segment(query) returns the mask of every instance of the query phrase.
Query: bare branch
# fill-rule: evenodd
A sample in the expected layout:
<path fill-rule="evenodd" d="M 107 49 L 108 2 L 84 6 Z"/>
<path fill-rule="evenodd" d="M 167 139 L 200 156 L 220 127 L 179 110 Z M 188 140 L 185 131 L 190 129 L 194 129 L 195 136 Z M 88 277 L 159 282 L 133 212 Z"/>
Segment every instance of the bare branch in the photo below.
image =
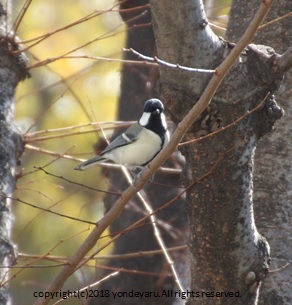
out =
<path fill-rule="evenodd" d="M 262 30 L 267 27 L 277 22 L 279 22 L 287 18 L 290 18 L 292 16 L 292 12 L 290 12 L 282 16 L 268 22 L 264 24 L 259 27 L 259 30 Z"/>
<path fill-rule="evenodd" d="M 61 59 L 66 57 L 71 58 L 67 56 L 95 42 L 103 40 L 116 35 L 120 34 L 124 32 L 124 29 L 121 30 L 117 32 L 117 29 L 123 25 L 122 23 L 105 33 L 71 50 L 70 50 L 63 54 L 59 56 L 51 58 L 46 59 L 35 64 L 27 68 L 30 69 L 38 67 L 49 64 L 53 62 Z M 144 10 L 142 13 L 128 20 L 128 22 L 138 19 L 145 14 Z M 26 48 L 21 50 L 23 52 L 37 44 L 41 41 L 48 37 L 44 37 L 44 38 L 37 42 Z M 66 27 L 61 30 L 63 30 L 69 27 L 70 26 L 66 26 Z M 131 30 L 131 27 L 127 28 Z"/>
<path fill-rule="evenodd" d="M 25 143 L 29 143 L 36 142 L 53 139 L 57 138 L 61 138 L 71 136 L 96 132 L 103 130 L 112 130 L 119 127 L 127 127 L 134 123 L 134 121 L 123 122 L 123 121 L 111 121 L 107 122 L 92 122 L 90 123 L 77 125 L 61 128 L 42 130 L 25 134 L 24 139 Z M 83 129 L 90 127 L 87 131 Z M 105 127 L 100 127 L 105 124 Z M 73 131 L 78 129 L 78 131 Z"/>
<path fill-rule="evenodd" d="M 208 73 L 215 73 L 215 70 L 207 69 L 193 68 L 185 66 L 183 66 L 177 63 L 177 64 L 170 63 L 166 61 L 162 60 L 157 57 L 151 58 L 153 57 L 146 56 L 140 53 L 133 49 L 132 48 L 128 49 L 123 48 L 123 51 L 127 52 L 131 52 L 144 60 L 155 63 L 158 63 L 159 65 L 166 66 L 170 68 L 179 69 L 191 72 Z"/>
<path fill-rule="evenodd" d="M 106 276 L 98 281 L 96 281 L 96 282 L 85 287 L 82 287 L 84 288 L 78 290 L 79 293 L 83 291 L 87 290 L 93 287 L 97 286 L 103 282 L 119 274 L 119 271 L 115 271 L 117 272 L 114 272 Z M 62 299 L 60 299 L 56 302 L 52 305 L 56 305 L 60 303 L 65 300 L 63 297 Z M 73 292 L 70 296 L 70 294 L 66 297 L 68 298 L 73 296 Z M 87 297 L 83 297 L 84 299 Z M 87 295 L 85 294 L 84 294 L 85 296 Z"/>
<path fill-rule="evenodd" d="M 131 258 L 147 256 L 159 255 L 163 254 L 163 250 L 159 249 L 157 250 L 141 251 L 132 253 L 116 254 L 101 255 L 99 254 L 95 256 L 85 257 L 84 260 L 94 260 L 115 259 L 131 259 Z M 63 256 L 49 255 L 47 256 L 42 256 L 43 261 L 44 260 L 62 262 L 66 261 L 67 257 Z M 21 259 L 35 259 L 41 256 L 39 255 L 20 253 L 18 253 L 18 258 Z M 181 245 L 183 246 L 179 246 L 168 248 L 167 249 L 168 252 L 172 252 L 184 250 L 187 248 L 187 245 Z"/>
<path fill-rule="evenodd" d="M 120 193 L 108 191 L 103 190 L 87 186 L 84 185 L 65 178 L 63 176 L 59 176 L 48 172 L 49 171 L 44 170 L 44 168 L 40 167 L 34 167 L 42 171 L 46 174 L 50 176 L 64 180 L 67 182 L 77 185 L 86 187 L 88 189 L 99 192 L 114 195 L 119 196 L 120 194 Z M 59 214 L 57 213 L 53 212 L 56 214 Z"/>
<path fill-rule="evenodd" d="M 226 126 L 221 127 L 221 128 L 214 131 L 213 132 L 203 136 L 187 141 L 179 143 L 178 147 L 179 146 L 182 146 L 187 145 L 192 143 L 201 141 L 205 139 L 213 136 L 218 133 L 222 132 L 231 127 L 235 125 L 246 117 L 257 111 L 261 109 L 265 101 L 266 101 L 270 94 L 270 92 L 268 92 L 265 97 L 255 108 L 250 111 L 248 111 L 243 115 L 237 119 L 236 119 L 231 123 Z"/>
<path fill-rule="evenodd" d="M 6 195 L 6 198 L 8 198 L 13 201 L 19 202 L 29 206 L 33 208 L 41 210 L 55 215 L 69 219 L 80 222 L 90 224 L 95 225 L 95 222 L 93 222 L 74 217 L 57 212 L 51 210 L 46 208 L 43 208 L 41 207 L 17 198 L 7 197 Z M 1 193 L 0 195 L 1 197 Z"/>
<path fill-rule="evenodd" d="M 45 259 L 43 258 L 49 255 L 57 248 L 66 241 L 79 235 L 91 229 L 89 227 L 88 229 L 82 230 L 82 231 L 62 239 L 58 242 L 48 251 L 43 255 L 41 255 L 35 258 L 33 261 L 29 262 L 23 266 L 22 265 L 22 269 L 19 270 L 8 279 L 3 278 L 1 282 L 0 283 L 1 286 L 3 286 L 7 283 L 14 279 L 20 273 L 26 268 L 29 267 L 39 261 Z"/>
<path fill-rule="evenodd" d="M 25 4 L 23 6 L 15 21 L 13 25 L 13 29 L 14 33 L 16 33 L 21 22 L 30 5 L 32 1 L 33 0 L 27 0 Z"/>

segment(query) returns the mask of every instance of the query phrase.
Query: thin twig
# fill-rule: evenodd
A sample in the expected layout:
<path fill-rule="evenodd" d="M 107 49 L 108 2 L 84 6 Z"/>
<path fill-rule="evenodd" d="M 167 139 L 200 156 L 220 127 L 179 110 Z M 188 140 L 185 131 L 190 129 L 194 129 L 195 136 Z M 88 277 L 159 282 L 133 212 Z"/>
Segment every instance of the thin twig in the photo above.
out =
<path fill-rule="evenodd" d="M 273 273 L 281 271 L 284 269 L 285 269 L 291 265 L 292 263 L 292 262 L 289 262 L 287 263 L 283 266 L 279 268 L 275 269 L 269 271 L 269 273 Z"/>
<path fill-rule="evenodd" d="M 63 130 L 62 129 L 58 129 L 54 131 L 46 131 L 41 133 L 53 133 L 55 132 L 57 134 L 46 136 L 42 136 L 36 137 L 35 134 L 26 134 L 24 137 L 24 142 L 27 143 L 38 142 L 42 142 L 46 140 L 49 140 L 58 138 L 62 138 L 71 136 L 84 134 L 91 133 L 95 133 L 104 130 L 112 130 L 115 128 L 123 127 L 127 127 L 132 123 L 128 122 L 123 122 L 115 124 L 110 126 L 104 127 L 103 128 L 99 127 L 102 123 L 100 125 L 97 121 L 96 123 L 86 124 L 88 127 L 92 127 L 97 126 L 97 128 L 86 130 L 81 130 L 73 132 L 74 131 L 63 133 L 59 133 Z M 80 127 L 76 126 L 72 126 L 66 131 L 77 129 L 81 129 Z"/>
<path fill-rule="evenodd" d="M 80 222 L 93 225 L 96 225 L 96 222 L 93 222 L 85 220 L 71 216 L 57 212 L 51 210 L 46 208 L 43 208 L 41 207 L 28 202 L 17 198 L 7 196 L 4 198 L 8 198 L 12 200 L 12 201 L 19 202 L 23 204 L 27 205 L 33 208 L 44 211 L 48 213 L 49 213 L 65 218 Z M 1 193 L 0 196 L 2 197 Z"/>
<path fill-rule="evenodd" d="M 31 66 L 27 67 L 28 70 L 42 66 L 47 65 L 61 59 L 67 58 L 71 58 L 68 55 L 73 53 L 95 42 L 110 38 L 111 37 L 124 33 L 124 29 L 119 31 L 116 30 L 124 24 L 122 22 L 121 24 L 112 29 L 105 33 L 71 50 L 70 50 L 63 54 L 56 57 L 49 58 L 39 62 Z M 127 22 L 131 22 L 132 21 L 140 18 L 140 17 L 145 15 L 146 11 L 143 11 L 143 12 L 127 21 Z M 27 49 L 32 47 L 34 45 L 38 43 L 38 42 L 31 46 L 27 47 Z M 22 49 L 21 52 L 25 51 L 26 49 Z M 129 29 L 131 28 L 130 26 Z"/>
<path fill-rule="evenodd" d="M 199 142 L 205 139 L 213 136 L 226 130 L 235 125 L 246 117 L 257 111 L 261 109 L 264 103 L 270 94 L 270 92 L 268 92 L 262 101 L 254 108 L 250 111 L 248 111 L 243 115 L 234 121 L 233 121 L 229 124 L 216 130 L 211 133 L 204 136 L 187 141 L 179 143 L 178 147 L 191 144 L 197 142 Z"/>
<path fill-rule="evenodd" d="M 24 40 L 20 42 L 23 44 L 31 42 L 35 42 L 33 44 L 26 48 L 21 50 L 21 51 L 25 50 L 25 51 L 30 48 L 48 38 L 60 32 L 64 31 L 77 25 L 81 24 L 90 20 L 105 13 L 112 12 L 118 12 L 113 9 L 119 5 L 121 4 L 119 3 L 115 4 L 110 8 L 106 10 L 102 11 L 95 11 L 73 22 L 55 30 L 52 32 L 45 33 L 45 34 L 28 40 Z M 25 6 L 23 6 L 22 10 L 17 19 L 17 23 L 14 27 L 16 32 L 20 22 L 22 19 L 28 7 L 26 4 Z M 31 0 L 26 1 L 31 3 Z"/>
<path fill-rule="evenodd" d="M 87 229 L 67 237 L 62 239 L 57 243 L 48 251 L 44 255 L 40 255 L 40 256 L 35 258 L 33 261 L 29 262 L 23 266 L 22 266 L 23 268 L 12 275 L 9 279 L 5 280 L 6 279 L 6 275 L 0 283 L 0 287 L 4 286 L 6 284 L 17 277 L 17 275 L 21 273 L 24 269 L 33 264 L 41 260 L 48 255 L 49 255 L 57 248 L 66 241 L 83 233 L 89 230 Z"/>
<path fill-rule="evenodd" d="M 53 133 L 57 133 L 61 132 L 74 130 L 76 129 L 80 129 L 86 127 L 93 127 L 103 125 L 112 125 L 122 127 L 126 127 L 135 122 L 133 121 L 106 121 L 102 122 L 93 122 L 76 125 L 58 128 L 50 129 L 40 130 L 33 132 L 31 132 L 25 135 L 27 137 L 32 138 L 41 134 Z"/>
<path fill-rule="evenodd" d="M 13 25 L 13 30 L 14 36 L 17 32 L 18 28 L 20 24 L 32 1 L 33 0 L 27 0 L 24 5 L 23 5 L 21 10 L 16 19 L 15 20 L 15 21 Z"/>
<path fill-rule="evenodd" d="M 208 23 L 210 26 L 211 27 L 221 30 L 225 32 L 226 32 L 226 28 L 220 26 L 213 23 L 209 21 Z"/>
<path fill-rule="evenodd" d="M 159 249 L 157 250 L 142 251 L 129 253 L 119 254 L 115 254 L 101 255 L 99 254 L 92 257 L 86 256 L 85 255 L 84 260 L 93 260 L 98 261 L 96 260 L 115 259 L 132 259 L 132 258 L 148 256 L 159 255 L 163 254 L 163 249 Z M 64 262 L 68 261 L 66 256 L 61 256 L 49 255 L 42 258 L 42 260 L 43 260 L 59 262 Z M 34 259 L 40 257 L 40 255 L 34 254 L 18 253 L 18 259 Z M 168 253 L 169 252 L 174 252 L 178 251 L 185 250 L 187 249 L 187 245 L 181 245 L 183 246 L 179 246 L 167 248 Z"/>
<path fill-rule="evenodd" d="M 279 22 L 287 18 L 290 18 L 292 16 L 292 12 L 290 12 L 286 14 L 275 19 L 263 24 L 263 25 L 260 26 L 258 30 L 262 30 L 267 27 L 277 22 Z"/>
<path fill-rule="evenodd" d="M 85 184 L 78 183 L 69 179 L 65 178 L 62 176 L 56 175 L 49 172 L 44 169 L 45 168 L 39 167 L 34 167 L 37 169 L 43 171 L 46 175 L 51 176 L 56 178 L 61 179 L 72 184 L 81 186 L 85 187 Z M 103 193 L 108 194 L 119 196 L 120 194 L 120 193 L 108 191 L 103 190 L 87 186 L 86 187 L 91 190 Z M 95 222 L 94 224 L 96 224 Z"/>
<path fill-rule="evenodd" d="M 129 49 L 123 48 L 123 51 L 127 52 L 131 52 L 136 55 L 140 58 L 148 62 L 158 63 L 160 65 L 166 66 L 170 68 L 178 69 L 187 71 L 191 72 L 208 73 L 215 73 L 215 70 L 205 69 L 193 68 L 185 66 L 183 66 L 179 64 L 175 64 L 167 62 L 156 57 L 153 58 L 153 57 L 146 56 L 131 48 Z"/>
<path fill-rule="evenodd" d="M 119 1 L 119 3 L 115 4 L 110 8 L 106 10 L 100 11 L 95 11 L 73 22 L 55 30 L 52 32 L 46 33 L 40 36 L 36 37 L 26 40 L 21 41 L 22 45 L 23 44 L 35 41 L 40 42 L 45 39 L 53 35 L 63 31 L 87 21 L 100 15 L 103 14 L 111 12 L 118 13 L 122 12 L 137 11 L 143 9 L 145 9 L 150 6 L 148 4 L 133 8 L 127 9 L 121 9 L 115 10 L 114 8 L 120 5 L 124 2 L 128 1 L 129 0 L 125 0 L 123 1 Z"/>
<path fill-rule="evenodd" d="M 116 271 L 104 277 L 98 281 L 97 281 L 94 283 L 80 289 L 78 289 L 78 295 L 83 292 L 88 290 L 93 287 L 97 286 L 103 282 L 113 277 L 118 275 L 119 273 L 119 271 Z M 60 299 L 56 302 L 55 302 L 51 305 L 56 305 L 60 303 L 66 299 L 63 298 L 61 299 Z M 70 297 L 74 296 L 73 295 L 73 292 L 72 294 L 67 296 L 66 300 Z M 83 299 L 86 299 L 86 292 L 85 294 L 81 294 L 81 296 L 84 295 Z"/>

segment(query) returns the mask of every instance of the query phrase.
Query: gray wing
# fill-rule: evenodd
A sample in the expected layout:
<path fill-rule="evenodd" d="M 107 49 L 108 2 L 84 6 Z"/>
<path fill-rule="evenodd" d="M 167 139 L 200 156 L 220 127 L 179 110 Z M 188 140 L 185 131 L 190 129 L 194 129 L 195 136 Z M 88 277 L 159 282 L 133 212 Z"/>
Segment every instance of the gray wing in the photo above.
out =
<path fill-rule="evenodd" d="M 116 148 L 119 147 L 131 144 L 137 140 L 139 135 L 143 129 L 138 123 L 136 123 L 131 126 L 123 133 L 115 138 L 100 154 L 100 156 L 111 151 Z"/>

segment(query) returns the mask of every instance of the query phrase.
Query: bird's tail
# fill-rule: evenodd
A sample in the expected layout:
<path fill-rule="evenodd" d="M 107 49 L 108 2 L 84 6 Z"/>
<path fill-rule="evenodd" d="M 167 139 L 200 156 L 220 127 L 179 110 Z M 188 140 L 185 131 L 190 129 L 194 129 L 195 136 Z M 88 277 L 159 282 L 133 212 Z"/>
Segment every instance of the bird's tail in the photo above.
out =
<path fill-rule="evenodd" d="M 88 169 L 88 168 L 96 165 L 98 165 L 96 164 L 109 160 L 105 158 L 98 155 L 92 158 L 77 165 L 77 166 L 73 169 L 82 171 Z"/>

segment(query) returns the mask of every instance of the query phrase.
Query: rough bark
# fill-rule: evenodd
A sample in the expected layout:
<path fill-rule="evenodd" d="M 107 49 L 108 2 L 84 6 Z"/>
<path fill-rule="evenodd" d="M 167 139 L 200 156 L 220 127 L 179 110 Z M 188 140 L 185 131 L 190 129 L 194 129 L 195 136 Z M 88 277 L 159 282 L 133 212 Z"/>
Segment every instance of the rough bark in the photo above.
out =
<path fill-rule="evenodd" d="M 0 1 L 0 92 L 0 212 L 0 266 L 1 264 L 0 275 L 1 281 L 5 280 L 7 273 L 7 269 L 15 258 L 15 253 L 13 245 L 10 239 L 12 215 L 10 208 L 10 201 L 5 197 L 11 195 L 15 187 L 16 179 L 16 168 L 18 161 L 23 149 L 22 140 L 21 136 L 14 125 L 14 97 L 15 89 L 19 81 L 25 78 L 27 75 L 25 68 L 25 59 L 23 55 L 13 55 L 13 51 L 18 51 L 18 46 L 15 42 L 15 39 L 10 32 L 11 38 L 7 33 L 8 26 L 7 21 L 10 12 L 5 12 L 7 1 Z M 1 287 L 0 292 L 0 304 L 7 304 L 9 299 L 9 293 L 7 285 Z M 3 268 L 5 265 L 7 268 Z"/>
<path fill-rule="evenodd" d="M 184 184 L 188 186 L 201 177 L 206 176 L 188 190 L 186 204 L 190 227 L 189 245 L 191 253 L 191 291 L 202 292 L 240 292 L 241 298 L 229 297 L 212 298 L 191 296 L 187 304 L 257 304 L 258 289 L 262 281 L 267 276 L 270 260 L 268 241 L 259 234 L 255 225 L 253 213 L 253 182 L 254 152 L 259 139 L 272 129 L 275 122 L 283 116 L 283 111 L 276 103 L 271 93 L 261 107 L 230 127 L 198 142 L 184 146 L 181 150 L 187 160 L 183 176 Z M 150 1 L 158 53 L 158 57 L 171 63 L 200 68 L 214 68 L 222 61 L 232 48 L 231 44 L 217 38 L 208 27 L 201 1 L 177 1 L 170 6 L 167 0 Z M 274 63 L 275 55 L 269 48 L 263 47 L 249 46 L 223 82 L 212 102 L 187 135 L 188 140 L 207 134 L 231 123 L 253 109 L 262 102 L 269 92 L 273 93 L 277 90 L 283 76 L 275 71 Z M 166 67 L 161 67 L 160 90 L 174 121 L 178 123 L 198 99 L 210 76 L 174 70 Z"/>
<path fill-rule="evenodd" d="M 118 260 L 114 259 L 108 261 L 106 265 L 114 268 L 137 271 L 136 273 L 122 272 L 118 276 L 103 284 L 100 289 L 108 289 L 115 292 L 152 292 L 156 291 L 160 293 L 163 289 L 176 290 L 174 279 L 166 275 L 170 270 L 163 255 L 159 255 Z M 151 97 L 157 97 L 156 84 L 159 76 L 159 72 L 157 67 L 147 65 L 143 66 L 124 64 L 122 70 L 121 94 L 119 102 L 118 120 L 136 120 L 142 111 L 144 102 Z M 148 56 L 154 56 L 157 52 L 151 22 L 150 8 L 144 9 L 125 12 L 121 14 L 128 27 L 127 35 L 126 48 L 132 48 Z M 169 227 L 159 226 L 163 239 L 168 247 L 181 245 L 185 244 L 185 235 L 186 219 L 182 199 L 178 199 L 168 208 L 160 211 L 157 215 L 158 219 L 163 221 Z M 144 225 L 126 233 L 114 243 L 113 254 L 124 254 L 159 249 L 151 224 L 148 220 Z M 169 186 L 179 186 L 179 174 L 170 174 L 156 173 L 154 180 L 145 189 L 149 202 L 154 210 L 166 203 L 177 195 L 178 189 Z M 128 205 L 116 221 L 112 224 L 110 229 L 113 234 L 121 232 L 143 216 L 143 206 L 136 197 Z M 140 299 L 133 297 L 125 297 L 115 299 L 107 298 L 103 299 L 99 298 L 97 304 L 160 304 L 169 304 L 173 303 L 173 297 L 160 298 L 154 297 L 144 297 Z M 124 190 L 128 185 L 120 171 L 110 171 L 111 190 Z M 185 273 L 186 257 L 186 251 L 180 251 L 171 255 L 175 261 L 179 261 L 178 270 L 180 274 Z M 121 9 L 127 9 L 141 6 L 149 2 L 144 0 L 127 1 L 121 5 Z M 105 208 L 109 210 L 117 197 L 108 195 L 105 199 Z M 125 53 L 125 59 L 132 60 L 137 60 L 137 56 L 130 53 Z M 167 165 L 174 166 L 174 159 Z M 134 19 L 143 11 L 143 16 Z"/>
<path fill-rule="evenodd" d="M 255 175 L 254 180 L 255 194 L 254 198 L 255 204 L 255 218 L 260 232 L 266 237 L 270 244 L 272 256 L 271 271 L 286 265 L 291 260 L 292 246 L 291 232 L 292 232 L 291 222 L 292 212 L 291 200 L 292 178 L 291 174 L 292 154 L 291 136 L 292 108 L 292 72 L 286 74 L 282 85 L 280 89 L 276 94 L 276 98 L 285 110 L 285 117 L 277 123 L 272 133 L 265 137 L 260 141 L 255 154 Z M 291 265 L 279 271 L 271 273 L 261 286 L 259 304 L 287 305 L 292 303 L 291 285 L 292 279 Z M 259 32 L 255 39 L 256 43 L 273 46 L 276 52 L 283 53 L 292 45 L 292 22 L 291 17 L 277 22 L 265 28 Z M 239 39 L 243 29 L 249 22 L 252 15 L 250 12 L 255 10 L 259 4 L 257 0 L 249 1 L 244 6 L 240 0 L 234 0 L 231 11 L 228 29 L 228 39 L 235 41 Z M 266 22 L 273 20 L 286 14 L 292 11 L 292 2 L 288 0 L 283 0 L 275 3 L 267 17 Z"/>

